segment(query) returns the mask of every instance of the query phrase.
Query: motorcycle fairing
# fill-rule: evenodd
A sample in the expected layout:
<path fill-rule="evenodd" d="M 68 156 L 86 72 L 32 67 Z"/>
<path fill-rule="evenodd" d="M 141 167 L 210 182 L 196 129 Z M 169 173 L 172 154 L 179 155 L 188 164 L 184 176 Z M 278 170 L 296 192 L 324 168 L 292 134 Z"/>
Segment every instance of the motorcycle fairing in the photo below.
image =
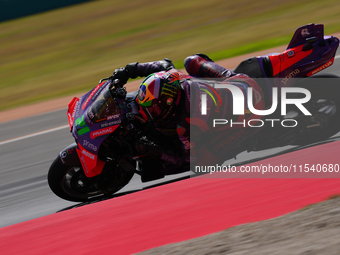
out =
<path fill-rule="evenodd" d="M 310 24 L 301 27 L 297 29 L 286 51 L 282 53 L 268 56 L 272 67 L 272 73 L 271 77 L 283 78 L 281 86 L 286 86 L 285 81 L 290 78 L 297 77 L 303 77 L 312 75 L 328 67 L 333 64 L 334 60 L 332 60 L 334 57 L 339 44 L 339 39 L 335 37 L 324 36 L 323 25 L 319 24 L 316 25 Z M 259 57 L 258 60 L 261 66 L 264 57 Z"/>
<path fill-rule="evenodd" d="M 79 99 L 80 98 L 74 97 L 68 105 L 68 113 L 67 111 L 68 120 L 70 128 L 70 132 L 72 130 L 73 122 L 74 122 L 74 118 L 77 108 L 79 104 Z"/>
<path fill-rule="evenodd" d="M 106 163 L 97 158 L 99 157 L 96 155 L 91 153 L 87 150 L 83 148 L 80 144 L 78 144 L 78 148 L 76 150 L 81 163 L 83 167 L 85 173 L 87 177 L 93 177 L 101 173 L 102 170 L 105 164 Z"/>
<path fill-rule="evenodd" d="M 332 59 L 325 64 L 320 67 L 317 68 L 307 74 L 307 76 L 310 76 L 315 74 L 316 73 L 317 73 L 330 66 L 334 63 L 334 56 Z"/>
<path fill-rule="evenodd" d="M 109 88 L 111 84 L 111 81 L 106 81 L 99 84 L 93 89 L 79 99 L 75 98 L 70 102 L 68 112 L 70 126 L 72 134 L 76 140 L 77 144 L 77 153 L 85 173 L 87 177 L 92 177 L 100 174 L 105 164 L 98 156 L 99 149 L 103 141 L 118 128 L 121 122 L 124 111 L 124 106 L 118 105 L 111 95 Z"/>

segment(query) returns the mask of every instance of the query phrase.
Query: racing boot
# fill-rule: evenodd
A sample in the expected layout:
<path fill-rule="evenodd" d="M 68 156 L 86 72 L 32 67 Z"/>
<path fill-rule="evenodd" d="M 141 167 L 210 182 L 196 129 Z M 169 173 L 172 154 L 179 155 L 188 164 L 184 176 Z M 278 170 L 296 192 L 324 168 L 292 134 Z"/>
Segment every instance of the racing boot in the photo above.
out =
<path fill-rule="evenodd" d="M 206 55 L 201 53 L 197 53 L 197 54 L 187 57 L 184 61 L 185 68 L 188 73 L 194 77 L 209 78 L 226 78 L 231 77 L 236 75 L 237 74 L 233 72 L 221 66 L 220 66 L 213 61 Z"/>

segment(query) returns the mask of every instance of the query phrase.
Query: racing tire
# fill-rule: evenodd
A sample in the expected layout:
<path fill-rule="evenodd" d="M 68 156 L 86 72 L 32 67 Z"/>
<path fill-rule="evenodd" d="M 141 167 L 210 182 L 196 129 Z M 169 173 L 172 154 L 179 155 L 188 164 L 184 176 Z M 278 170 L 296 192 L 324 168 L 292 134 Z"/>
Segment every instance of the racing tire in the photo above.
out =
<path fill-rule="evenodd" d="M 111 195 L 126 186 L 134 175 L 134 172 L 128 172 L 121 168 L 117 167 L 114 172 L 116 178 L 111 182 L 107 182 L 107 186 L 99 185 L 100 176 L 90 178 L 86 177 L 81 165 L 64 165 L 59 156 L 54 161 L 51 166 L 48 173 L 48 183 L 51 190 L 58 196 L 63 199 L 74 202 L 84 202 Z"/>

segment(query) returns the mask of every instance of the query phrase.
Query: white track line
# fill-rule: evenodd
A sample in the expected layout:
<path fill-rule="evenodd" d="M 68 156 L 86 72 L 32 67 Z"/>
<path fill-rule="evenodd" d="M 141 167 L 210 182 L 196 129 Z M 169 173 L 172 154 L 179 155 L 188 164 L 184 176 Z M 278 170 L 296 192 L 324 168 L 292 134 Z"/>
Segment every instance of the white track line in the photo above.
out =
<path fill-rule="evenodd" d="M 69 125 L 63 125 L 65 126 L 61 126 L 54 128 L 38 132 L 23 136 L 7 140 L 0 142 L 0 146 L 6 144 L 29 138 L 36 136 L 37 136 L 48 133 L 60 130 L 65 128 L 69 128 Z"/>

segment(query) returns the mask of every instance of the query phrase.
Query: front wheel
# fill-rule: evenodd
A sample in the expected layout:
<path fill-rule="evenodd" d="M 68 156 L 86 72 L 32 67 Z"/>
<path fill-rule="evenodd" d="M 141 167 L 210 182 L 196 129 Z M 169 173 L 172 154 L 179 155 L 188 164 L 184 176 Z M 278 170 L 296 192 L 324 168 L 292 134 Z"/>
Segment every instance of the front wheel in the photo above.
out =
<path fill-rule="evenodd" d="M 86 177 L 86 176 L 81 165 L 64 165 L 58 156 L 54 161 L 51 166 L 48 173 L 48 183 L 52 191 L 58 196 L 63 199 L 75 202 L 85 202 L 95 198 L 113 194 L 128 184 L 135 172 L 128 172 L 117 165 L 114 167 L 107 164 L 100 175 L 90 178 Z"/>

